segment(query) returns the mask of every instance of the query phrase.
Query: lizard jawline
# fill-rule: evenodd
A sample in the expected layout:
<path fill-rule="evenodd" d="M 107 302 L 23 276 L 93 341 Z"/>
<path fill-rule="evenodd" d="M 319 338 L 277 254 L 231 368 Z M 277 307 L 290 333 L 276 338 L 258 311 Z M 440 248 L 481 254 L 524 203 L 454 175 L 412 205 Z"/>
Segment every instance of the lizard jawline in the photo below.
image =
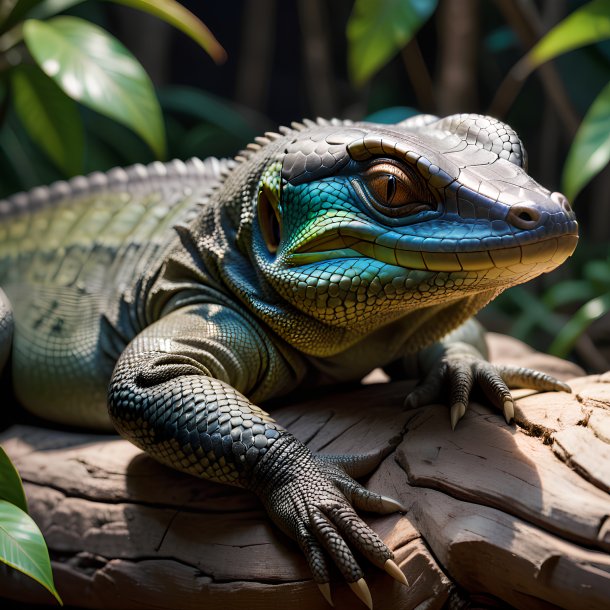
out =
<path fill-rule="evenodd" d="M 535 266 L 540 273 L 552 270 L 568 258 L 574 250 L 578 239 L 576 235 L 569 234 L 551 237 L 530 244 L 468 252 L 431 252 L 410 250 L 378 244 L 361 239 L 347 238 L 340 235 L 325 239 L 321 238 L 307 244 L 307 251 L 301 250 L 287 256 L 285 262 L 291 267 L 310 264 L 337 258 L 369 258 L 395 266 L 424 271 L 487 271 L 491 269 L 506 270 L 507 274 L 519 275 Z M 316 246 L 320 247 L 331 246 L 331 249 L 313 250 Z"/>

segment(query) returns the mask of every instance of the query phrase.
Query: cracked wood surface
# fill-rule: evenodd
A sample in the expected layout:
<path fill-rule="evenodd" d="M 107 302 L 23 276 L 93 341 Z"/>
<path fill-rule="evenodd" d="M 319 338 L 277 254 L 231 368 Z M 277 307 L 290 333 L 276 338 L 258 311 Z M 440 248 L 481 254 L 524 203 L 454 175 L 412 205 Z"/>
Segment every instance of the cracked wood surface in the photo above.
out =
<path fill-rule="evenodd" d="M 498 598 L 517 608 L 607 608 L 610 600 L 610 374 L 572 379 L 573 395 L 517 390 L 516 426 L 506 426 L 500 414 L 474 402 L 454 433 L 450 430 L 448 408 L 435 405 L 405 412 L 401 407 L 405 395 L 413 386 L 412 382 L 378 383 L 327 394 L 273 409 L 274 416 L 314 450 L 329 453 L 376 453 L 403 438 L 366 483 L 369 487 L 400 500 L 409 510 L 404 514 L 365 517 L 393 550 L 411 585 L 405 588 L 378 570 L 366 565 L 366 575 L 376 608 L 441 608 L 449 598 L 466 599 L 474 595 L 480 604 Z M 24 479 L 30 510 L 45 535 L 51 552 L 57 587 L 66 604 L 84 608 L 267 608 L 272 604 L 304 610 L 329 608 L 312 581 L 299 549 L 271 525 L 256 498 L 248 492 L 200 481 L 162 466 L 125 441 L 112 436 L 50 430 L 28 426 L 14 426 L 0 435 L 0 440 Z M 534 366 L 568 380 L 580 373 L 573 365 L 532 351 L 513 339 L 491 336 L 492 360 Z M 0 568 L 0 596 L 36 603 L 52 603 L 42 589 L 17 573 Z M 337 575 L 331 587 L 336 609 L 363 607 Z"/>

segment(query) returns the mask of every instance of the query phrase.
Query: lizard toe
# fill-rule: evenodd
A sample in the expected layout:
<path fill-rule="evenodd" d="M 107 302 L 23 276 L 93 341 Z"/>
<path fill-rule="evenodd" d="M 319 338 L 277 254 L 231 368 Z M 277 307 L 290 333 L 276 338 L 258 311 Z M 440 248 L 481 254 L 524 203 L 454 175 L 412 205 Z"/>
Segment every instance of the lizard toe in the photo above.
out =
<path fill-rule="evenodd" d="M 406 512 L 406 508 L 399 502 L 391 498 L 369 490 L 349 475 L 344 469 L 351 467 L 353 459 L 360 456 L 340 455 L 316 455 L 315 459 L 327 478 L 332 481 L 354 508 L 365 511 L 386 514 L 399 511 Z M 376 466 L 380 460 L 375 457 Z"/>
<path fill-rule="evenodd" d="M 529 368 L 506 365 L 501 366 L 496 366 L 496 369 L 507 385 L 514 388 L 526 388 L 543 391 L 563 391 L 569 393 L 573 392 L 569 385 L 548 374 Z"/>
<path fill-rule="evenodd" d="M 329 507 L 323 506 L 322 509 L 326 515 L 345 539 L 367 559 L 379 568 L 383 568 L 387 559 L 393 559 L 394 555 L 376 533 L 359 517 L 351 506 L 347 502 L 344 504 L 334 504 Z"/>
<path fill-rule="evenodd" d="M 311 532 L 304 522 L 300 522 L 295 533 L 295 538 L 305 557 L 308 564 L 314 580 L 329 603 L 333 606 L 330 594 L 330 574 L 327 560 L 325 556 L 324 551 L 317 538 Z"/>
<path fill-rule="evenodd" d="M 445 375 L 444 367 L 439 367 L 432 370 L 421 383 L 416 386 L 405 398 L 403 405 L 404 409 L 413 409 L 440 401 L 442 397 L 442 381 Z"/>
<path fill-rule="evenodd" d="M 362 601 L 370 607 L 370 594 L 364 580 L 364 574 L 352 551 L 358 551 L 360 555 L 398 580 L 404 582 L 393 568 L 393 553 L 380 538 L 356 513 L 350 502 L 383 512 L 400 507 L 395 501 L 365 489 L 337 465 L 345 461 L 339 456 L 315 456 L 299 441 L 287 433 L 283 437 L 283 442 L 265 455 L 257 469 L 253 489 L 261 497 L 270 516 L 284 532 L 296 539 L 304 554 L 323 596 L 330 601 L 330 581 L 329 566 L 331 561 L 336 565 L 343 577 Z"/>
<path fill-rule="evenodd" d="M 514 401 L 508 386 L 504 380 L 497 367 L 485 361 L 477 361 L 474 366 L 474 372 L 477 382 L 491 403 L 497 408 L 503 411 L 507 423 L 510 423 L 514 417 Z"/>
<path fill-rule="evenodd" d="M 369 490 L 365 487 L 347 475 L 339 476 L 333 479 L 333 481 L 352 505 L 356 509 L 383 514 L 387 514 L 395 512 L 406 512 L 406 508 L 399 502 L 391 498 Z"/>

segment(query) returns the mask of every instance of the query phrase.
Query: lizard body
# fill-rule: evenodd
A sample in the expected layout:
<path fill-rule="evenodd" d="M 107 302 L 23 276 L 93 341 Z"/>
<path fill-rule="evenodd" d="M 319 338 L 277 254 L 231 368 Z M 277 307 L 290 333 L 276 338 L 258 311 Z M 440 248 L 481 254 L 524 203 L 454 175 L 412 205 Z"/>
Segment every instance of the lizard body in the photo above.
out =
<path fill-rule="evenodd" d="M 360 569 L 345 541 L 398 578 L 390 551 L 351 508 L 394 511 L 398 504 L 362 488 L 345 473 L 357 476 L 367 469 L 360 458 L 312 456 L 302 444 L 256 405 L 306 384 L 326 384 L 358 379 L 377 366 L 402 366 L 417 356 L 428 378 L 408 399 L 412 405 L 432 401 L 445 381 L 450 387 L 453 426 L 464 412 L 475 379 L 510 420 L 512 400 L 504 381 L 544 389 L 566 389 L 565 385 L 540 373 L 521 369 L 495 369 L 460 335 L 474 313 L 504 289 L 553 269 L 571 254 L 577 243 L 577 224 L 565 197 L 542 188 L 526 172 L 526 152 L 514 131 L 499 121 L 477 115 L 457 115 L 443 119 L 424 115 L 393 125 L 331 121 L 305 122 L 261 138 L 234 160 L 178 161 L 115 170 L 36 189 L 0 202 L 0 319 L 0 369 L 10 355 L 15 394 L 25 407 L 44 418 L 72 425 L 114 428 L 160 461 L 197 476 L 254 490 L 261 498 L 273 520 L 299 543 L 324 594 L 329 597 L 327 552 L 357 593 L 369 604 Z"/>

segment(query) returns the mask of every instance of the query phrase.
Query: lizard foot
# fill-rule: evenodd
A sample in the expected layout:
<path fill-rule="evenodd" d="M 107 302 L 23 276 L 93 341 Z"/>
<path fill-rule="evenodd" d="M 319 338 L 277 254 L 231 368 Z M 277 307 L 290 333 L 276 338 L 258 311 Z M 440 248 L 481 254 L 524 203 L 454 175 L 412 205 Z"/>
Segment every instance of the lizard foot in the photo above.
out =
<path fill-rule="evenodd" d="M 451 412 L 451 425 L 453 430 L 466 411 L 470 395 L 475 385 L 479 386 L 493 405 L 503 412 L 506 422 L 510 423 L 514 418 L 514 400 L 508 387 L 526 388 L 544 391 L 560 391 L 571 392 L 571 388 L 566 384 L 545 373 L 531 369 L 517 366 L 492 364 L 485 360 L 474 347 L 461 344 L 457 349 L 448 350 L 427 375 L 424 381 L 405 398 L 405 407 L 412 408 L 423 406 L 444 399 L 443 389 L 448 386 Z"/>
<path fill-rule="evenodd" d="M 406 509 L 396 501 L 368 490 L 348 475 L 342 465 L 354 463 L 352 456 L 313 456 L 302 443 L 287 433 L 279 445 L 263 459 L 255 475 L 258 485 L 253 488 L 261 498 L 272 519 L 286 533 L 297 541 L 306 558 L 314 579 L 326 600 L 331 604 L 329 559 L 333 561 L 353 591 L 367 607 L 372 608 L 372 599 L 361 568 L 352 553 L 353 548 L 376 566 L 383 569 L 400 583 L 407 584 L 406 578 L 394 561 L 393 553 L 378 536 L 356 513 L 355 509 L 385 513 Z"/>

